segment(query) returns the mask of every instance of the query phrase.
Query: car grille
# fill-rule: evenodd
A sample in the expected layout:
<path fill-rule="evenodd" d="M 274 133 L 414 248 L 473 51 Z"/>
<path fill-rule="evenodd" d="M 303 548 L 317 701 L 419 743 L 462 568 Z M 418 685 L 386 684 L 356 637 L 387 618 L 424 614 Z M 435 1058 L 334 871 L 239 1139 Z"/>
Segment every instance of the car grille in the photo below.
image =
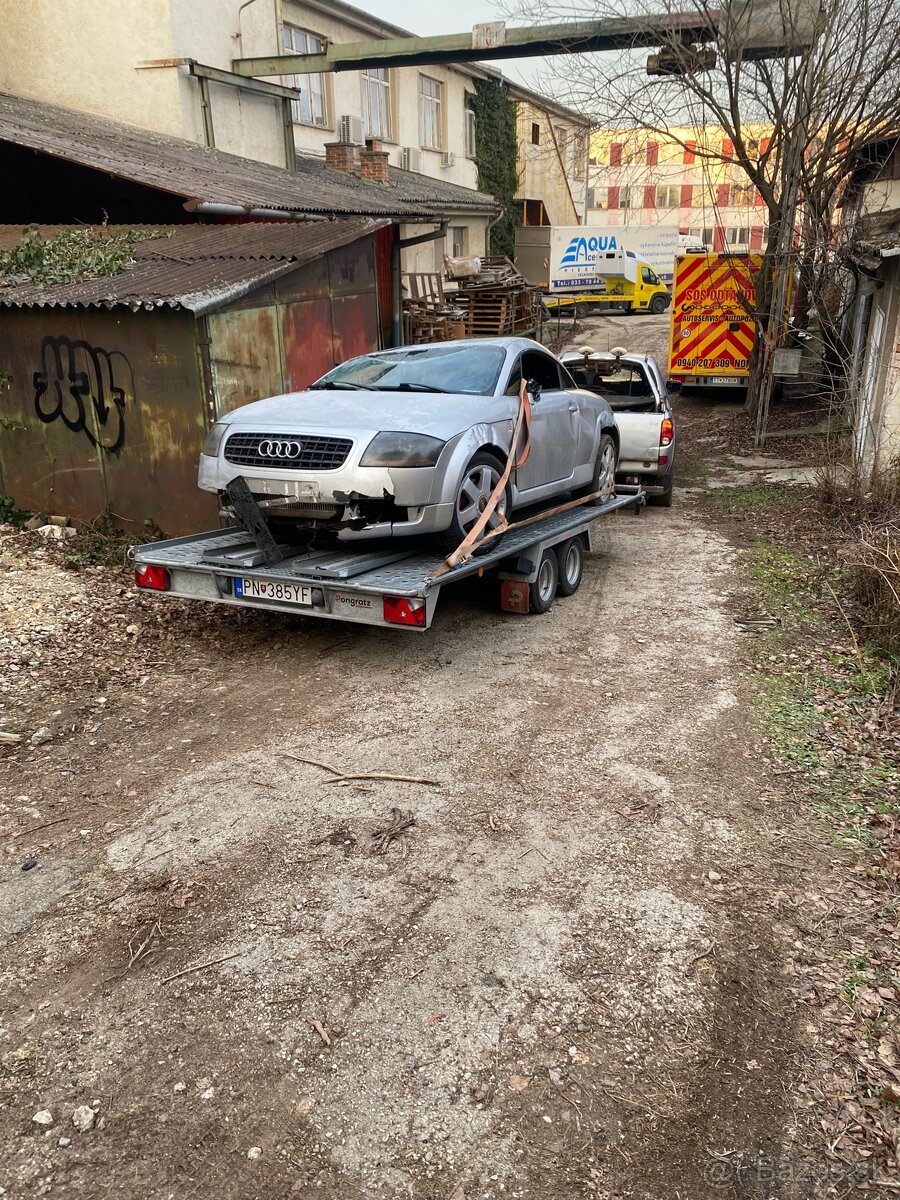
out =
<path fill-rule="evenodd" d="M 237 433 L 228 437 L 225 448 L 225 460 L 237 465 L 287 469 L 316 470 L 330 470 L 339 468 L 343 465 L 352 447 L 352 439 L 307 435 L 277 435 L 258 433 Z"/>

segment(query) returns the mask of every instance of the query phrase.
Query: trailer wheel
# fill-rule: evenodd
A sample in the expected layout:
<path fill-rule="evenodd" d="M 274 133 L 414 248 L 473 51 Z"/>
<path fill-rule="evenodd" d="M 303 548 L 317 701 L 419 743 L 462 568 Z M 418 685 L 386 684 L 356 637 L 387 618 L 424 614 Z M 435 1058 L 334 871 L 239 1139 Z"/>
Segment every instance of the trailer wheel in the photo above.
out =
<path fill-rule="evenodd" d="M 562 596 L 571 596 L 577 591 L 582 581 L 584 568 L 584 544 L 580 535 L 554 547 L 558 562 L 558 578 L 557 593 Z"/>
<path fill-rule="evenodd" d="M 538 568 L 536 580 L 529 586 L 529 612 L 541 614 L 547 612 L 552 606 L 556 598 L 559 575 L 558 561 L 554 549 L 546 549 L 543 554 Z"/>

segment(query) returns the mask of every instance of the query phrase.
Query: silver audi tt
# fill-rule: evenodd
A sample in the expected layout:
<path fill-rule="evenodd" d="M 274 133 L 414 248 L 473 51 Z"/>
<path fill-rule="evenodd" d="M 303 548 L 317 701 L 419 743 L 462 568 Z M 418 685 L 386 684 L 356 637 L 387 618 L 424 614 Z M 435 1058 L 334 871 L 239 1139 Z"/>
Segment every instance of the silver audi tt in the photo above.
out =
<path fill-rule="evenodd" d="M 610 405 L 598 395 L 578 388 L 561 362 L 533 340 L 512 337 L 448 342 L 365 354 L 336 367 L 306 390 L 261 400 L 227 413 L 209 431 L 200 459 L 199 486 L 222 496 L 231 480 L 242 475 L 273 528 L 287 537 L 326 528 L 347 539 L 440 534 L 446 544 L 456 546 L 475 523 L 504 470 L 514 430 L 521 380 L 525 378 L 533 405 L 532 448 L 526 463 L 512 474 L 497 509 L 509 519 L 512 511 L 564 493 L 613 487 L 620 439 Z"/>

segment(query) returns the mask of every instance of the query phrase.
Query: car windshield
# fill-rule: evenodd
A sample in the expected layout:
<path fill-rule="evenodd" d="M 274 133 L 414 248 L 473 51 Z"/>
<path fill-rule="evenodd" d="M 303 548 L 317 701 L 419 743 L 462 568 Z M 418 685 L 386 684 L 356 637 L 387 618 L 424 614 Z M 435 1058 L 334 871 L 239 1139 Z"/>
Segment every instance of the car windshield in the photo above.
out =
<path fill-rule="evenodd" d="M 335 368 L 312 385 L 313 390 L 342 388 L 381 391 L 405 391 L 484 395 L 492 395 L 505 358 L 505 352 L 501 347 L 490 345 L 448 345 L 442 346 L 410 347 L 395 351 L 366 355 L 352 360 Z"/>

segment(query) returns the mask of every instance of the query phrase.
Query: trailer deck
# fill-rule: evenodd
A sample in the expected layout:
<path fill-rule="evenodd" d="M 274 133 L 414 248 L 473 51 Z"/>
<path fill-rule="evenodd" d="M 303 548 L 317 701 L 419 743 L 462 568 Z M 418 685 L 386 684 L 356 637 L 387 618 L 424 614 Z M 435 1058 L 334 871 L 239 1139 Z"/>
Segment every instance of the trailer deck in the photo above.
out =
<path fill-rule="evenodd" d="M 546 552 L 581 537 L 589 550 L 591 525 L 600 518 L 630 508 L 639 513 L 646 499 L 640 487 L 621 486 L 610 499 L 515 522 L 494 547 L 439 575 L 446 559 L 432 549 L 398 540 L 376 543 L 330 544 L 302 549 L 281 545 L 282 561 L 267 566 L 260 546 L 244 528 L 232 526 L 131 548 L 137 586 L 171 596 L 372 624 L 428 629 L 442 588 L 463 578 L 495 571 L 504 584 L 518 585 L 518 591 L 505 585 L 507 611 L 529 611 L 522 598 L 523 584 L 530 588 L 537 581 Z"/>

